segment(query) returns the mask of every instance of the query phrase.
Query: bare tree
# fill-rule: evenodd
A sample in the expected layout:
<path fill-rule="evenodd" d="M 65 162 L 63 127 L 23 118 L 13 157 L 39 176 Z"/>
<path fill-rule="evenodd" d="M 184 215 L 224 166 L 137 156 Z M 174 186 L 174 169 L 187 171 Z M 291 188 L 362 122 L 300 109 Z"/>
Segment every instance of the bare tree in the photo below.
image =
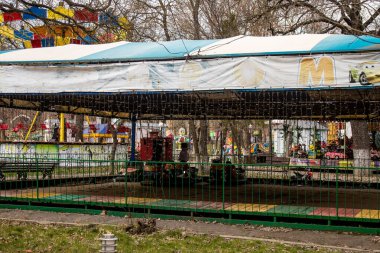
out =
<path fill-rule="evenodd" d="M 353 172 L 357 175 L 368 175 L 369 173 L 368 169 L 363 168 L 370 168 L 370 140 L 368 131 L 368 123 L 365 121 L 352 121 L 351 123 L 353 143 L 354 166 L 358 168 Z"/>
<path fill-rule="evenodd" d="M 277 1 L 268 1 L 269 3 L 260 15 L 255 16 L 252 20 L 259 20 L 265 18 L 267 14 L 273 13 L 283 22 L 271 25 L 272 34 L 290 34 L 308 32 L 318 33 L 337 32 L 345 34 L 380 36 L 380 2 L 372 0 L 317 0 L 303 1 L 289 0 L 287 1 L 279 0 Z M 364 121 L 354 121 L 352 122 L 354 163 L 355 167 L 369 167 L 370 163 L 370 141 L 368 137 L 368 123 Z M 356 170 L 355 173 L 363 174 L 366 170 Z"/>
<path fill-rule="evenodd" d="M 268 1 L 260 13 L 254 13 L 251 17 L 251 21 L 256 22 L 265 19 L 269 16 L 275 16 L 278 22 L 271 24 L 272 34 L 291 34 L 307 32 L 319 33 L 338 32 L 345 34 L 353 34 L 360 35 L 365 34 L 380 35 L 380 2 L 375 0 L 312 0 L 308 1 L 298 0 L 277 0 L 273 1 Z"/>

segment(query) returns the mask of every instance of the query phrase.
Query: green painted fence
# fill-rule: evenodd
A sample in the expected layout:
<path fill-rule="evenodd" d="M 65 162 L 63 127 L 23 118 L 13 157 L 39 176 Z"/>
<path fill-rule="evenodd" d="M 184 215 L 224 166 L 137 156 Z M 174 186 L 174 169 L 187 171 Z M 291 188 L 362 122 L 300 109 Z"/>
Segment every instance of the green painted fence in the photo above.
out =
<path fill-rule="evenodd" d="M 56 205 L 71 207 L 109 209 L 135 213 L 147 213 L 159 215 L 202 217 L 235 220 L 306 224 L 310 227 L 321 225 L 357 227 L 366 227 L 379 231 L 380 215 L 380 169 L 375 167 L 365 168 L 330 166 L 324 165 L 308 167 L 304 166 L 290 166 L 286 164 L 236 164 L 216 162 L 204 163 L 190 163 L 134 162 L 125 160 L 59 159 L 43 157 L 26 158 L 2 155 L 0 159 L 0 202 L 17 204 L 24 203 L 49 206 Z"/>

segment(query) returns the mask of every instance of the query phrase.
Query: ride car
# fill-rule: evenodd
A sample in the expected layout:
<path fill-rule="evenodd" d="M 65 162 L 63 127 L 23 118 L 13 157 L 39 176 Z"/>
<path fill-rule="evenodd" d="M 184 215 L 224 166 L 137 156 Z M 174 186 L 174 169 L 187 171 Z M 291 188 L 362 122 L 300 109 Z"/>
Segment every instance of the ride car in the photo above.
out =
<path fill-rule="evenodd" d="M 326 159 L 337 159 L 335 160 L 343 159 L 347 159 L 348 157 L 344 152 L 343 150 L 336 150 L 334 151 L 330 151 L 326 152 L 324 156 L 325 156 Z"/>

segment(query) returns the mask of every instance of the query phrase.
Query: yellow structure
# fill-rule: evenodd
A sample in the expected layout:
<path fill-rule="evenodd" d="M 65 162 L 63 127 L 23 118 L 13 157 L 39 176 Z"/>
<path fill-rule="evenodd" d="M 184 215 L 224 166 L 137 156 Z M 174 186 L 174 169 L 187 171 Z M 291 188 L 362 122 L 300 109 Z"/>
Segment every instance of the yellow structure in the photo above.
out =
<path fill-rule="evenodd" d="M 86 138 L 112 138 L 112 134 L 108 134 L 94 133 L 92 132 L 88 134 L 83 134 L 83 137 Z M 123 135 L 118 134 L 117 137 L 117 138 L 128 139 L 129 139 L 129 135 L 127 134 L 121 134 Z"/>
<path fill-rule="evenodd" d="M 41 112 L 37 111 L 29 128 L 27 133 L 25 137 L 25 141 L 27 141 L 30 135 L 32 129 L 36 121 L 38 116 L 40 113 Z"/>
<path fill-rule="evenodd" d="M 334 122 L 330 122 L 326 125 L 328 125 L 328 130 L 327 141 L 329 144 L 334 142 L 338 141 L 338 137 L 339 125 L 338 125 L 339 123 Z"/>
<path fill-rule="evenodd" d="M 65 140 L 65 121 L 64 114 L 62 113 L 60 113 L 60 133 L 59 140 L 60 142 L 64 142 Z"/>

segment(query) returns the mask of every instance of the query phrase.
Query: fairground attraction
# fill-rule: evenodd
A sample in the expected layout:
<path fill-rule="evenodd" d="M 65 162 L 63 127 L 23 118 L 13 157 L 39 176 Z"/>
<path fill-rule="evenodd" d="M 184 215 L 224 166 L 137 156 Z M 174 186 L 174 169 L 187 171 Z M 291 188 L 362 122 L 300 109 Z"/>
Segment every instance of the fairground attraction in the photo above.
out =
<path fill-rule="evenodd" d="M 269 37 L 240 36 L 218 40 L 154 42 L 120 42 L 96 45 L 66 45 L 58 47 L 35 48 L 0 52 L 0 208 L 21 208 L 90 213 L 100 213 L 105 210 L 111 215 L 209 220 L 232 223 L 243 223 L 300 228 L 340 230 L 380 234 L 380 39 L 368 36 L 319 34 L 305 35 Z"/>

